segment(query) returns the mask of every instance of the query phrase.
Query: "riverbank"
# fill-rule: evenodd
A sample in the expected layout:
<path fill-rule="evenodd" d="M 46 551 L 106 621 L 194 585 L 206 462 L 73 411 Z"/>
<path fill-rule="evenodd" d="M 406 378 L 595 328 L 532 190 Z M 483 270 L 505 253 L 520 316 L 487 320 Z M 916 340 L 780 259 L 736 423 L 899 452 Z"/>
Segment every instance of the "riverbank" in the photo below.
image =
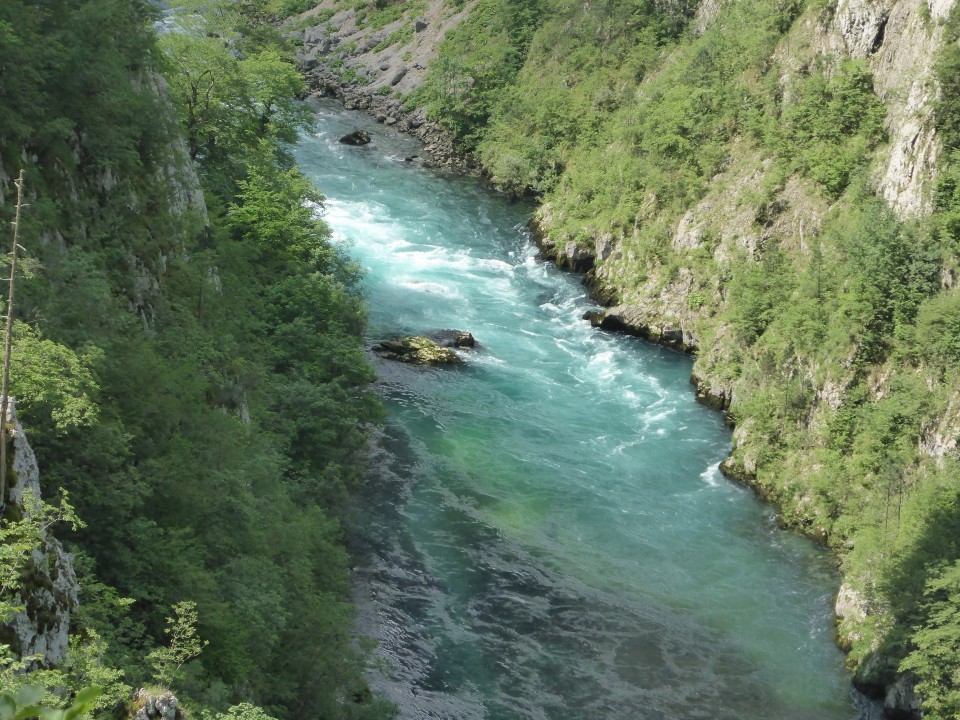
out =
<path fill-rule="evenodd" d="M 407 98 L 423 84 L 426 71 L 446 33 L 460 24 L 468 15 L 473 3 L 454 13 L 443 0 L 433 0 L 417 5 L 422 12 L 414 14 L 407 8 L 397 13 L 391 8 L 372 21 L 353 7 L 344 7 L 335 0 L 324 0 L 298 20 L 301 24 L 317 23 L 294 35 L 303 42 L 298 55 L 298 63 L 312 92 L 325 97 L 336 97 L 347 108 L 365 112 L 377 121 L 416 138 L 422 142 L 423 163 L 429 166 L 475 173 L 480 169 L 475 157 L 456 142 L 453 134 L 439 123 L 429 119 L 425 108 L 409 103 Z"/>

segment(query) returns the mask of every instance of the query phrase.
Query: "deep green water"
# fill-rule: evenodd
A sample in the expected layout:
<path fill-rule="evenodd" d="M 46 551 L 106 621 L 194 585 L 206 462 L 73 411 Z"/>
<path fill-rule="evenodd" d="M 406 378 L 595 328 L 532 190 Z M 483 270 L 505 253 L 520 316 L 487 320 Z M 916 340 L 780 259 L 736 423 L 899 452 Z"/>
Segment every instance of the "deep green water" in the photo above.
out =
<path fill-rule="evenodd" d="M 445 328 L 470 330 L 480 344 L 461 369 L 424 369 L 379 362 L 380 388 L 390 415 L 358 515 L 357 576 L 361 631 L 380 641 L 380 654 L 392 668 L 375 674 L 373 683 L 411 718 L 736 718 L 814 720 L 867 718 L 874 712 L 852 689 L 832 639 L 831 603 L 838 582 L 828 558 L 804 539 L 777 530 L 770 509 L 720 476 L 716 466 L 729 450 L 730 436 L 719 415 L 695 403 L 689 382 L 691 359 L 635 339 L 598 332 L 580 317 L 591 305 L 577 279 L 537 260 L 524 226 L 531 207 L 508 202 L 468 179 L 430 172 L 402 159 L 419 151 L 412 141 L 332 104 L 320 104 L 316 132 L 302 139 L 297 160 L 327 196 L 325 217 L 348 250 L 366 268 L 372 340 Z M 336 138 L 359 127 L 368 128 L 375 141 L 363 149 L 339 145 Z"/>

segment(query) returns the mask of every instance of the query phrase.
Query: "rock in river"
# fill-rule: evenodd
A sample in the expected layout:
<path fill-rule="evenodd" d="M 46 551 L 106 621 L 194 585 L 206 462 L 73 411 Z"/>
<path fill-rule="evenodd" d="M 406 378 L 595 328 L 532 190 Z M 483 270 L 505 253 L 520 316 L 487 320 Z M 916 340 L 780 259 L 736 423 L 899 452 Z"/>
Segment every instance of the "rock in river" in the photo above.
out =
<path fill-rule="evenodd" d="M 365 145 L 371 142 L 371 137 L 365 130 L 357 130 L 340 138 L 338 142 L 345 144 L 355 146 L 360 146 Z"/>
<path fill-rule="evenodd" d="M 464 331 L 452 329 L 446 329 L 431 333 L 431 339 L 443 347 L 454 348 L 473 348 L 476 344 L 475 338 L 471 333 Z"/>
<path fill-rule="evenodd" d="M 445 365 L 458 364 L 462 362 L 461 358 L 452 350 L 424 336 L 409 336 L 384 341 L 373 347 L 373 352 L 382 358 L 420 365 Z"/>

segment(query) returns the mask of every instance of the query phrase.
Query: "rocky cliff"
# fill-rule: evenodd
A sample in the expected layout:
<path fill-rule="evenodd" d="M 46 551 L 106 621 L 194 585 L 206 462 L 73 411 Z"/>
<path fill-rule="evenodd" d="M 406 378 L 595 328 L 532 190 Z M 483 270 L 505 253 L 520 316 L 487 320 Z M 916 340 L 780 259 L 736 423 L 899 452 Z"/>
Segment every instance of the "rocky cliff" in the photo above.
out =
<path fill-rule="evenodd" d="M 31 666 L 54 667 L 66 658 L 69 642 L 70 613 L 77 606 L 79 589 L 71 557 L 46 528 L 40 528 L 38 545 L 31 551 L 22 568 L 18 591 L 12 599 L 12 604 L 22 607 L 0 629 L 0 643 L 7 644 L 19 657 L 31 660 Z M 12 401 L 7 414 L 6 431 L 11 437 L 12 452 L 8 462 L 7 489 L 3 511 L 4 518 L 17 520 L 38 512 L 37 502 L 41 497 L 40 474 L 35 455 L 16 416 Z"/>

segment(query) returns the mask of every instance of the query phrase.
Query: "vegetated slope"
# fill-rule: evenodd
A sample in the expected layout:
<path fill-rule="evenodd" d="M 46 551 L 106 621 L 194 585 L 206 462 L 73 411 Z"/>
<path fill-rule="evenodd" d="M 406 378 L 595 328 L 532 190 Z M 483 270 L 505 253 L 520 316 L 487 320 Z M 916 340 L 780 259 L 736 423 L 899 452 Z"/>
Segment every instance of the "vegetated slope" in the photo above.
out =
<path fill-rule="evenodd" d="M 828 542 L 839 554 L 845 579 L 838 601 L 841 639 L 860 687 L 887 697 L 889 707 L 916 713 L 915 685 L 928 718 L 960 717 L 960 543 L 960 377 L 960 293 L 958 273 L 960 18 L 949 1 L 707 0 L 701 3 L 607 0 L 598 2 L 477 0 L 462 23 L 446 34 L 423 84 L 406 98 L 408 108 L 421 106 L 474 149 L 493 184 L 517 194 L 532 193 L 542 201 L 534 221 L 543 245 L 563 264 L 595 266 L 587 280 L 608 307 L 602 323 L 697 352 L 695 377 L 701 397 L 728 412 L 737 425 L 734 451 L 723 469 L 779 504 L 784 522 Z M 330 49 L 330 61 L 351 57 Z"/>
<path fill-rule="evenodd" d="M 127 0 L 62 0 L 42 4 L 12 0 L 0 4 L 0 214 L 5 228 L 14 214 L 12 179 L 23 167 L 27 200 L 21 234 L 27 272 L 18 279 L 12 382 L 22 420 L 38 457 L 45 495 L 65 489 L 86 527 L 69 537 L 81 586 L 80 606 L 72 619 L 72 651 L 57 671 L 17 674 L 0 662 L 0 686 L 43 683 L 50 688 L 106 687 L 96 717 L 121 715 L 134 686 L 168 682 L 199 717 L 268 718 L 249 704 L 215 716 L 240 702 L 261 704 L 275 717 L 369 717 L 383 714 L 362 679 L 363 658 L 351 644 L 347 568 L 339 517 L 358 475 L 358 456 L 366 444 L 359 424 L 377 418 L 377 405 L 365 388 L 371 377 L 361 346 L 364 316 L 355 267 L 329 243 L 329 231 L 307 204 L 322 201 L 283 150 L 307 117 L 293 99 L 303 86 L 268 20 L 270 8 L 215 2 L 219 23 L 194 34 L 153 35 L 151 3 Z M 0 607 L 17 596 L 21 551 L 0 553 Z M 22 542 L 9 502 L 0 540 Z M 187 602 L 177 610 L 178 637 L 169 636 L 172 605 Z"/>

